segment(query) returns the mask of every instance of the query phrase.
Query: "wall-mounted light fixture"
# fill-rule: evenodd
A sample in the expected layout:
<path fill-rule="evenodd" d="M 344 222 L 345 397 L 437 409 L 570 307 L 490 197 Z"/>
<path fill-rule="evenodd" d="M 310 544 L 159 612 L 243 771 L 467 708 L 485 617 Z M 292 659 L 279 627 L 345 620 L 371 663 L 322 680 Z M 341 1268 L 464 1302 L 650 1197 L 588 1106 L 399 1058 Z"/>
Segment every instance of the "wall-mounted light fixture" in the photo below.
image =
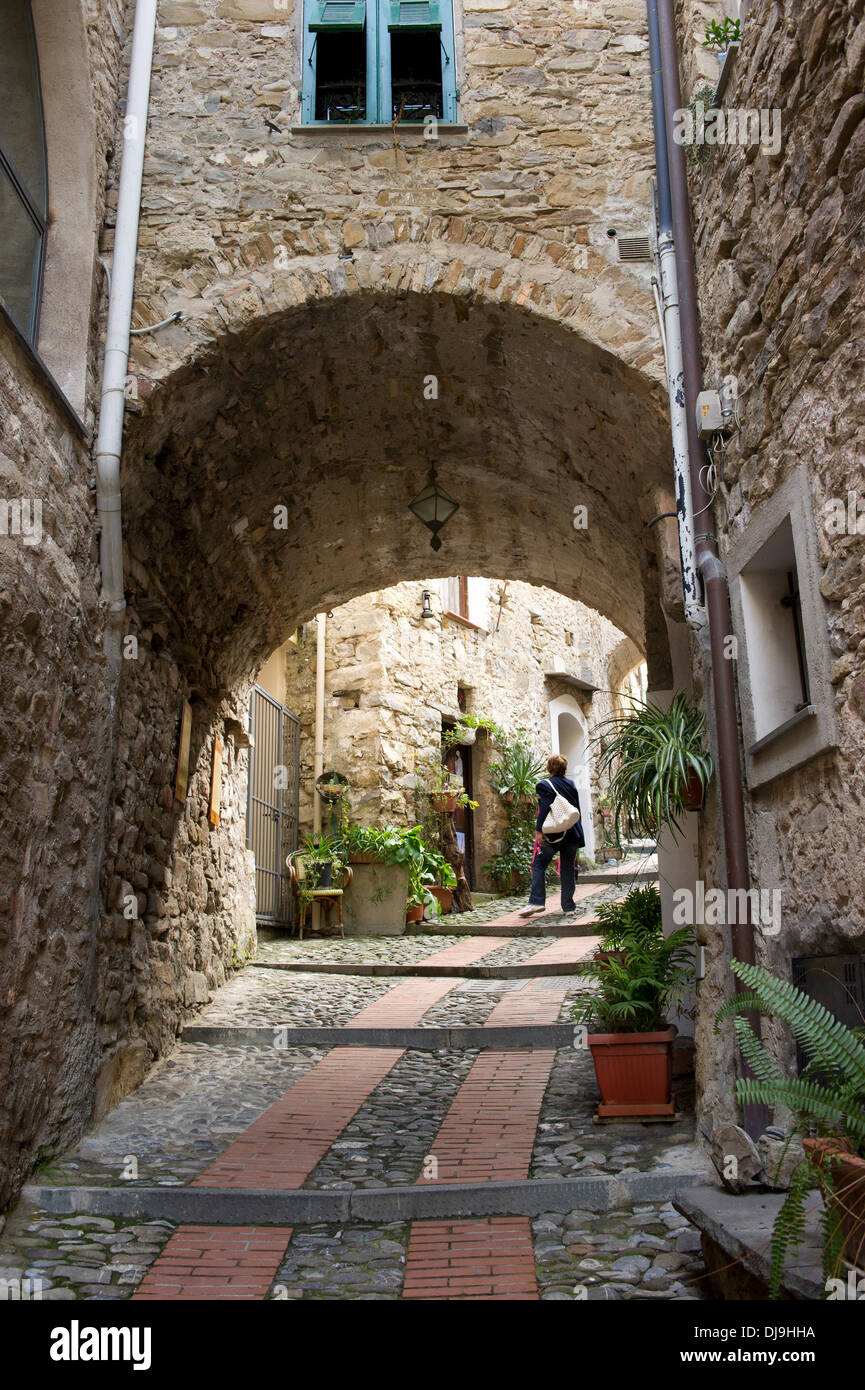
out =
<path fill-rule="evenodd" d="M 431 604 L 431 595 L 429 590 L 425 589 L 422 592 L 422 606 L 421 619 L 431 619 L 435 617 Z"/>
<path fill-rule="evenodd" d="M 427 487 L 409 504 L 409 510 L 432 532 L 431 547 L 435 552 L 441 548 L 441 540 L 438 534 L 440 530 L 454 514 L 460 505 L 437 483 L 435 466 L 431 465 Z"/>

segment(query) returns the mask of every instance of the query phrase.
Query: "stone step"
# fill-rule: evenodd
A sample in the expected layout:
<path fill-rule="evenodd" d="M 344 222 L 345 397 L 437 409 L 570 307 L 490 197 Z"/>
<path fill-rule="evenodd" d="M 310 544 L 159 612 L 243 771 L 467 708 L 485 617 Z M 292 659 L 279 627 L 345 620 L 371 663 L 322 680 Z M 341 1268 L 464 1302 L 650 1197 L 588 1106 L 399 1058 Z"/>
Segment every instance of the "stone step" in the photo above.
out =
<path fill-rule="evenodd" d="M 535 966 L 529 961 L 513 964 L 490 966 L 477 965 L 451 966 L 437 966 L 422 962 L 407 964 L 368 962 L 317 962 L 313 961 L 273 962 L 256 961 L 251 963 L 251 968 L 278 970 L 294 973 L 387 977 L 434 977 L 480 979 L 524 979 L 577 974 L 577 962 L 538 962 Z"/>
<path fill-rule="evenodd" d="M 134 1185 L 110 1187 L 28 1185 L 22 1195 L 25 1201 L 50 1214 L 136 1218 L 206 1225 L 271 1226 L 339 1222 L 351 1219 L 376 1222 L 412 1219 L 496 1215 L 540 1215 L 546 1212 L 609 1211 L 638 1203 L 674 1200 L 679 1191 L 706 1180 L 704 1171 L 668 1169 L 611 1177 L 584 1177 L 496 1182 L 428 1182 L 415 1186 L 329 1191 L 268 1188 L 261 1189 Z"/>
<path fill-rule="evenodd" d="M 775 1219 L 788 1194 L 764 1191 L 733 1194 L 714 1186 L 700 1185 L 690 1188 L 684 1184 L 674 1200 L 675 1208 L 701 1232 L 711 1288 L 715 1297 L 728 1301 L 763 1299 L 769 1298 L 772 1231 Z M 806 1237 L 801 1246 L 788 1252 L 781 1284 L 781 1297 L 819 1301 L 825 1297 L 826 1283 L 822 1265 L 822 1243 L 820 1230 L 823 1208 L 822 1197 L 815 1190 L 806 1202 Z M 842 1268 L 841 1277 L 846 1278 L 847 1270 Z"/>
<path fill-rule="evenodd" d="M 573 1045 L 576 1025 L 567 1023 L 437 1027 L 433 1026 L 399 1027 L 296 1027 L 275 1023 L 267 1026 L 187 1026 L 179 1039 L 186 1044 L 227 1045 L 282 1050 L 305 1046 L 394 1048 L 420 1050 L 461 1049 L 484 1049 L 507 1050 L 527 1048 L 559 1049 Z"/>

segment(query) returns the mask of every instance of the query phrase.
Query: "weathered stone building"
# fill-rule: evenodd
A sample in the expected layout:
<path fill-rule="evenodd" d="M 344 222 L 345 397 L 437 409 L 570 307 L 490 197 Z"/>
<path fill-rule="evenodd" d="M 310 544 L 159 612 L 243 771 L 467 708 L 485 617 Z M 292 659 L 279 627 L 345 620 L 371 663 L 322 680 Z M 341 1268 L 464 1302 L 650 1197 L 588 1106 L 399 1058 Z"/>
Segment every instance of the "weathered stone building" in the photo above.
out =
<path fill-rule="evenodd" d="M 599 615 L 557 593 L 516 582 L 467 578 L 396 585 L 351 601 L 327 616 L 323 764 L 349 777 L 347 808 L 353 820 L 414 825 L 423 815 L 423 767 L 440 756 L 442 728 L 468 714 L 490 719 L 509 732 L 525 729 L 539 756 L 563 751 L 581 793 L 587 853 L 591 858 L 602 829 L 595 813 L 600 782 L 594 745 L 602 721 L 624 705 L 623 690 L 639 696 L 641 659 L 636 646 Z M 281 648 L 283 678 L 277 694 L 301 720 L 300 832 L 312 829 L 314 802 L 314 725 L 316 646 L 314 629 Z M 462 754 L 469 791 L 479 805 L 471 816 L 471 883 L 480 889 L 493 886 L 482 866 L 500 851 L 507 818 L 489 780 L 488 763 L 499 755 L 482 730 L 471 750 Z"/>
<path fill-rule="evenodd" d="M 3 1050 L 5 1199 L 37 1157 L 67 1143 L 171 1045 L 181 1020 L 253 945 L 255 907 L 244 823 L 249 690 L 256 672 L 301 622 L 374 589 L 462 573 L 546 587 L 599 613 L 647 657 L 649 691 L 705 684 L 704 639 L 684 629 L 674 522 L 646 525 L 673 506 L 664 370 L 648 262 L 621 258 L 622 237 L 648 235 L 652 148 L 644 5 L 636 0 L 447 0 L 448 68 L 440 68 L 442 117 L 411 125 L 388 102 L 384 78 L 349 96 L 313 55 L 313 7 L 296 0 L 165 0 L 159 5 L 136 280 L 135 328 L 183 317 L 132 339 L 122 474 L 126 601 L 121 668 L 105 662 L 91 446 L 111 260 L 132 5 L 100 0 L 33 1 L 45 117 L 49 199 L 39 225 L 45 248 L 42 330 L 2 312 L 3 500 L 41 502 L 41 540 L 31 546 L 10 509 L 1 545 L 3 622 L 2 1002 L 12 1043 Z M 792 518 L 765 567 L 798 572 L 815 714 L 745 758 L 754 881 L 791 884 L 782 937 L 763 943 L 780 970 L 792 956 L 861 945 L 862 601 L 860 531 L 832 535 L 818 520 L 855 486 L 861 238 L 863 1 L 760 0 L 750 6 L 729 100 L 785 108 L 785 138 L 777 157 L 750 146 L 721 151 L 693 173 L 707 374 L 736 372 L 743 392 L 742 426 L 727 445 L 715 516 L 733 576 L 742 571 L 740 692 L 748 747 L 767 733 L 754 672 L 754 555 Z M 706 1113 L 731 1113 L 732 1049 L 711 1039 L 711 1006 L 728 984 L 723 933 L 710 931 L 698 1054 Z M 433 465 L 461 505 L 436 555 L 407 507 Z M 704 877 L 722 878 L 712 804 L 702 821 Z M 702 19 L 722 7 L 683 5 L 687 67 Z M 191 710 L 188 788 L 177 781 L 182 702 Z M 352 121 L 310 119 L 332 100 L 351 105 Z M 223 771 L 218 821 L 210 788 L 215 758 Z M 586 529 L 572 527 L 573 507 L 586 507 Z M 809 533 L 804 481 L 813 483 Z"/>
<path fill-rule="evenodd" d="M 863 566 L 865 429 L 861 416 L 865 170 L 865 4 L 783 2 L 748 6 L 740 50 L 722 101 L 726 113 L 761 112 L 780 125 L 780 141 L 720 144 L 690 164 L 706 386 L 731 373 L 738 377 L 741 423 L 726 442 L 713 515 L 731 585 L 752 880 L 766 893 L 781 890 L 780 931 L 772 921 L 757 929 L 757 959 L 788 979 L 793 961 L 842 956 L 819 967 L 839 971 L 857 1023 L 863 1006 L 865 783 L 865 570 Z M 711 1007 L 728 987 L 725 931 L 706 927 L 708 956 L 699 1052 L 706 1112 L 728 1104 L 724 1074 L 712 1060 Z M 685 101 L 704 85 L 706 68 L 688 63 Z M 799 596 L 799 629 L 783 606 L 792 585 Z M 698 31 L 706 7 L 685 5 L 687 23 Z"/>

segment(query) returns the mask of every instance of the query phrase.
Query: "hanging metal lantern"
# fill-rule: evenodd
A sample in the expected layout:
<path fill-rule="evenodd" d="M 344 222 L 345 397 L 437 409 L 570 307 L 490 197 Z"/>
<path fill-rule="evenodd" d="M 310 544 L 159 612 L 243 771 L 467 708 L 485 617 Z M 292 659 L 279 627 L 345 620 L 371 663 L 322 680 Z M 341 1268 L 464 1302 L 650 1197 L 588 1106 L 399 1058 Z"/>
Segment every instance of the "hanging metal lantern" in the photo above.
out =
<path fill-rule="evenodd" d="M 409 505 L 409 509 L 432 533 L 431 548 L 437 552 L 441 547 L 441 541 L 438 533 L 460 506 L 437 482 L 435 466 L 431 467 L 427 486 Z"/>

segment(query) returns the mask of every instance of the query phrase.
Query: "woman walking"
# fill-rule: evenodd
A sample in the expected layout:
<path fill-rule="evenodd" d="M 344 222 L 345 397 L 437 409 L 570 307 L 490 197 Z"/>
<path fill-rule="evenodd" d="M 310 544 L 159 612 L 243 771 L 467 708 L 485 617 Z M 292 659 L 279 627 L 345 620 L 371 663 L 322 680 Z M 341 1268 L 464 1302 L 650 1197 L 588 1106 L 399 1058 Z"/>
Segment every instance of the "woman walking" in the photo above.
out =
<path fill-rule="evenodd" d="M 518 915 L 528 918 L 545 911 L 546 889 L 545 879 L 548 866 L 556 854 L 560 856 L 561 906 L 563 914 L 572 915 L 576 910 L 574 895 L 576 880 L 576 856 L 579 848 L 586 845 L 580 818 L 579 796 L 573 781 L 565 776 L 568 764 L 562 755 L 554 754 L 546 761 L 549 778 L 536 785 L 539 805 L 529 904 Z"/>

